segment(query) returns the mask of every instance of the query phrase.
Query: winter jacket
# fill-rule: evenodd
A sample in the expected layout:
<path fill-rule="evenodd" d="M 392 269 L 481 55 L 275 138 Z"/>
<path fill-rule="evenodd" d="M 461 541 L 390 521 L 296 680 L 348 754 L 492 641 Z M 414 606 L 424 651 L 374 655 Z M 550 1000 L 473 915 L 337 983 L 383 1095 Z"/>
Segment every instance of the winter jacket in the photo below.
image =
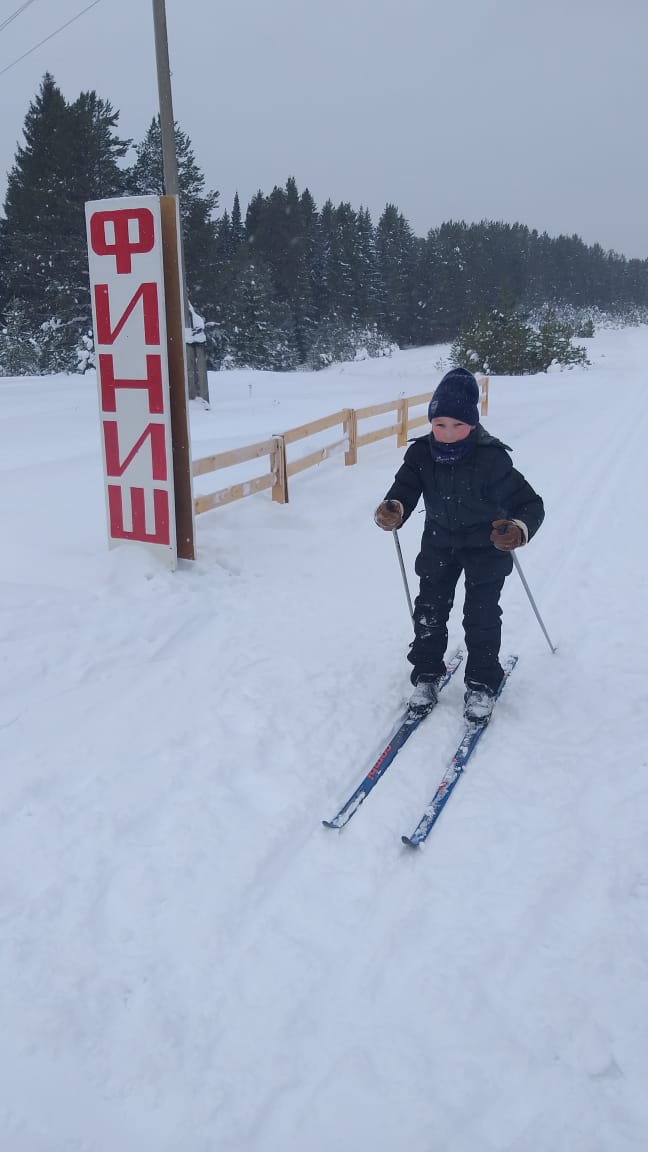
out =
<path fill-rule="evenodd" d="M 489 538 L 492 530 L 492 521 L 498 518 L 523 520 L 530 540 L 544 520 L 543 501 L 520 472 L 513 467 L 508 446 L 489 434 L 480 424 L 468 436 L 471 446 L 467 454 L 455 463 L 439 463 L 434 460 L 431 449 L 431 434 L 413 440 L 407 450 L 402 464 L 385 498 L 399 500 L 405 509 L 404 520 L 412 514 L 422 493 L 424 499 L 426 516 L 421 548 L 421 558 L 428 551 L 441 548 L 493 548 Z"/>

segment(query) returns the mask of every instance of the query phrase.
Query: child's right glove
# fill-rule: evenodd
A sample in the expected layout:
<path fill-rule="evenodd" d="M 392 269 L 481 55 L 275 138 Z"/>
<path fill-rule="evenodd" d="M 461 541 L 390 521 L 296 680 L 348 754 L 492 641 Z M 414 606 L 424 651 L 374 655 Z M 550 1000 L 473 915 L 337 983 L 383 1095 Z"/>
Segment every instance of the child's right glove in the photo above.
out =
<path fill-rule="evenodd" d="M 401 502 L 394 500 L 390 500 L 381 502 L 374 512 L 374 517 L 375 523 L 385 531 L 391 531 L 400 527 L 403 521 L 404 515 L 404 508 Z"/>
<path fill-rule="evenodd" d="M 511 551 L 521 546 L 525 541 L 525 535 L 522 529 L 521 522 L 507 519 L 497 519 L 492 522 L 493 531 L 490 535 L 490 540 L 498 550 Z"/>

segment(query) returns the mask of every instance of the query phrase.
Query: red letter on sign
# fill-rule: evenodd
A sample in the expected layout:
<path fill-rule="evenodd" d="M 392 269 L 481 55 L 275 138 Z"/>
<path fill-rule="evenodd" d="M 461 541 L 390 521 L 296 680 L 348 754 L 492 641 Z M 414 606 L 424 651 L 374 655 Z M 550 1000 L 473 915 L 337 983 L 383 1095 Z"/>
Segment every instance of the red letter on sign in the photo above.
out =
<path fill-rule="evenodd" d="M 90 223 L 90 238 L 93 251 L 99 256 L 114 255 L 116 259 L 116 270 L 118 274 L 130 273 L 132 269 L 132 255 L 153 251 L 155 239 L 153 213 L 147 209 L 120 209 L 106 212 L 98 212 L 92 215 Z M 130 222 L 136 223 L 138 240 L 130 241 Z M 106 224 L 112 224 L 114 231 L 114 239 L 109 242 L 106 236 Z"/>
<path fill-rule="evenodd" d="M 146 440 L 150 437 L 152 465 L 151 474 L 153 480 L 157 481 L 166 482 L 167 478 L 166 444 L 165 437 L 165 425 L 149 423 L 146 428 L 122 463 L 120 461 L 118 431 L 118 421 L 104 421 L 103 426 L 106 457 L 106 471 L 108 476 L 121 477 L 139 451 Z"/>
<path fill-rule="evenodd" d="M 153 283 L 142 283 L 133 296 L 114 329 L 111 328 L 108 284 L 97 284 L 94 289 L 97 332 L 97 345 L 112 345 L 141 298 L 143 306 L 144 332 L 144 343 L 148 345 L 160 345 L 159 311 L 157 285 Z"/>
<path fill-rule="evenodd" d="M 110 534 L 111 538 L 136 540 L 142 542 L 168 545 L 170 541 L 169 495 L 165 490 L 155 489 L 153 493 L 154 503 L 155 529 L 153 534 L 146 533 L 145 502 L 144 488 L 129 488 L 131 496 L 132 531 L 124 530 L 122 489 L 115 485 L 108 485 L 108 495 Z"/>
<path fill-rule="evenodd" d="M 103 412 L 116 412 L 116 404 L 115 389 L 120 388 L 134 389 L 147 388 L 149 395 L 149 413 L 154 414 L 162 414 L 164 410 L 162 384 L 161 359 L 160 355 L 146 355 L 147 374 L 145 380 L 129 379 L 115 379 L 114 372 L 114 364 L 112 355 L 99 354 L 99 373 L 101 385 L 101 406 Z"/>

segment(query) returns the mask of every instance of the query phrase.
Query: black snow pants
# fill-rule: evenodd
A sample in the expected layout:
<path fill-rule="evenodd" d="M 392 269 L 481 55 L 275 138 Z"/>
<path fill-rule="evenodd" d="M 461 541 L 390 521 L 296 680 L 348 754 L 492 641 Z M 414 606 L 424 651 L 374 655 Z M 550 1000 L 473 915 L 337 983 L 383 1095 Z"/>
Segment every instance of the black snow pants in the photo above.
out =
<path fill-rule="evenodd" d="M 466 684 L 483 686 L 494 692 L 499 688 L 503 673 L 499 658 L 501 642 L 501 610 L 499 602 L 505 579 L 512 572 L 513 562 L 510 554 L 491 546 L 486 548 L 429 550 L 417 558 L 416 570 L 420 578 L 420 591 L 415 601 L 414 612 L 415 637 L 407 658 L 414 665 L 413 682 L 419 674 L 441 675 L 445 670 L 444 658 L 448 641 L 447 623 L 454 599 L 457 582 L 463 570 L 465 581 L 465 594 L 463 622 L 467 652 L 465 675 Z"/>

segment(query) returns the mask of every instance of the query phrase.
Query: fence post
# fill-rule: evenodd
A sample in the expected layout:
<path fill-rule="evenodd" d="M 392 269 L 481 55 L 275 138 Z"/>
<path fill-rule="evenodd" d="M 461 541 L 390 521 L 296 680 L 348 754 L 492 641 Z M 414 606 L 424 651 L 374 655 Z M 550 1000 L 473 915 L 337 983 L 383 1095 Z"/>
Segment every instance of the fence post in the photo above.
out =
<path fill-rule="evenodd" d="M 343 431 L 348 440 L 348 447 L 345 453 L 345 465 L 352 465 L 357 463 L 357 419 L 355 409 L 344 409 Z"/>
<path fill-rule="evenodd" d="M 272 489 L 272 500 L 284 504 L 289 503 L 287 466 L 286 457 L 286 448 L 284 436 L 274 436 L 275 446 L 270 456 L 270 468 L 274 478 L 274 483 Z"/>
<path fill-rule="evenodd" d="M 397 434 L 397 447 L 406 447 L 407 443 L 408 427 L 408 398 L 404 398 L 399 401 L 397 405 L 397 409 L 399 414 L 399 430 Z"/>
<path fill-rule="evenodd" d="M 480 412 L 481 416 L 486 416 L 488 413 L 489 377 L 482 377 L 480 381 L 481 400 L 480 405 Z"/>

